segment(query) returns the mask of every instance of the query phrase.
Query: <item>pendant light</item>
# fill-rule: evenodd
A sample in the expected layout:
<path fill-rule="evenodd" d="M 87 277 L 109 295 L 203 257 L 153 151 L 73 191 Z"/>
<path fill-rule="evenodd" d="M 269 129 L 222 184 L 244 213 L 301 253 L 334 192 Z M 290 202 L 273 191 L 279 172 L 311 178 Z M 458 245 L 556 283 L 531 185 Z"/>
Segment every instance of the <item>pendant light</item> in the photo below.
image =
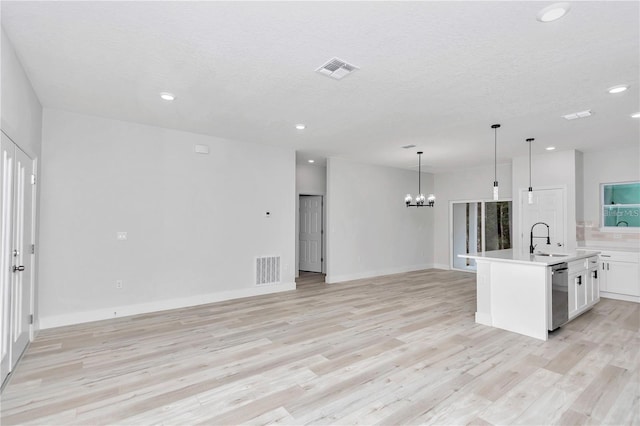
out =
<path fill-rule="evenodd" d="M 431 193 L 425 200 L 425 196 L 421 192 L 421 156 L 424 152 L 421 151 L 417 152 L 419 158 L 418 193 L 415 198 L 415 204 L 412 204 L 413 199 L 410 193 L 405 196 L 405 203 L 407 207 L 434 207 L 435 200 L 435 196 Z M 424 203 L 426 199 L 426 204 Z"/>
<path fill-rule="evenodd" d="M 531 143 L 536 139 L 532 138 L 529 138 L 525 140 L 529 145 L 529 177 L 528 198 L 528 204 L 533 204 L 533 192 L 531 182 Z"/>
<path fill-rule="evenodd" d="M 499 199 L 499 187 L 497 179 L 497 129 L 502 126 L 499 124 L 494 124 L 490 127 L 494 130 L 494 172 L 493 195 L 493 200 L 496 201 Z"/>

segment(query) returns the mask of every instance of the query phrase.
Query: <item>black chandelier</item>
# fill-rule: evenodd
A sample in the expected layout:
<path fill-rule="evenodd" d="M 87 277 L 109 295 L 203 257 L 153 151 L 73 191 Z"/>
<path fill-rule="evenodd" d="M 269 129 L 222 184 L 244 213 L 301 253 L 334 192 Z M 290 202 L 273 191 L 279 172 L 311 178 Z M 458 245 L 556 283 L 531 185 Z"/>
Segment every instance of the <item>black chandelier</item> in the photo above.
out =
<path fill-rule="evenodd" d="M 421 156 L 424 152 L 420 151 L 416 153 L 419 155 L 419 161 L 418 188 L 419 186 L 418 193 L 415 198 L 415 204 L 412 204 L 413 198 L 410 193 L 405 196 L 405 203 L 407 207 L 434 207 L 435 201 L 435 196 L 432 194 L 425 198 L 421 191 Z"/>

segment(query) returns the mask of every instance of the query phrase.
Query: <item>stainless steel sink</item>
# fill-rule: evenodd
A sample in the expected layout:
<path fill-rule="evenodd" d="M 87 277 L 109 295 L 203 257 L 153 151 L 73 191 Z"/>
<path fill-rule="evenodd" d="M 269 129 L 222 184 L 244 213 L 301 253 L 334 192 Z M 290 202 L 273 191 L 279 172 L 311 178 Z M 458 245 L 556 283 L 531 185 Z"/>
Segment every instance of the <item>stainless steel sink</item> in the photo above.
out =
<path fill-rule="evenodd" d="M 549 253 L 548 253 L 534 253 L 535 256 L 555 257 L 565 257 L 569 255 L 565 254 Z"/>

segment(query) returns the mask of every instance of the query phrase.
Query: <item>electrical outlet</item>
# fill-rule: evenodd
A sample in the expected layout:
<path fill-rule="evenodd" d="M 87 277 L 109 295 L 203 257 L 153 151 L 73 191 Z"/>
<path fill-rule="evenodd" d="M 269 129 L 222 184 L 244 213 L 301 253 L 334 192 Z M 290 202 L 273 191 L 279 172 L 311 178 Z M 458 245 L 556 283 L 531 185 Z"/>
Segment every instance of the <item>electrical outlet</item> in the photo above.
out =
<path fill-rule="evenodd" d="M 127 232 L 122 231 L 118 231 L 120 232 L 117 232 L 117 240 L 127 240 Z"/>
<path fill-rule="evenodd" d="M 123 281 L 121 280 L 116 280 L 115 283 L 116 288 L 118 289 L 122 289 L 123 287 Z"/>

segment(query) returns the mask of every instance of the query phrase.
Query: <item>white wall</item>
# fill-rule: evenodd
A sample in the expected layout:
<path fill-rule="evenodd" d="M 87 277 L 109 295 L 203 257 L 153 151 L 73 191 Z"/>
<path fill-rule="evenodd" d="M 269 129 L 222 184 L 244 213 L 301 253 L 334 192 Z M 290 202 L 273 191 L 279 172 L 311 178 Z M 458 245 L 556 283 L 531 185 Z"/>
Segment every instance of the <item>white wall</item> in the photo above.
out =
<path fill-rule="evenodd" d="M 589 244 L 626 247 L 624 246 L 638 247 L 640 243 L 640 232 L 627 232 L 623 233 L 609 232 L 602 232 L 598 229 L 602 226 L 600 214 L 600 184 L 631 181 L 640 181 L 640 144 L 632 144 L 623 149 L 616 150 L 588 151 L 583 153 L 583 176 L 584 221 L 578 223 L 579 239 Z"/>
<path fill-rule="evenodd" d="M 580 152 L 573 150 L 554 152 L 546 152 L 542 154 L 532 155 L 532 189 L 553 187 L 566 189 L 565 206 L 566 223 L 565 223 L 567 238 L 565 245 L 566 250 L 573 250 L 577 247 L 576 228 L 576 217 L 582 212 L 582 205 L 577 206 L 577 190 L 581 188 L 580 178 L 577 174 L 580 168 L 579 164 L 582 160 Z M 523 249 L 520 235 L 522 231 L 520 224 L 520 191 L 529 189 L 529 160 L 527 156 L 513 158 L 512 168 L 513 204 L 513 217 L 514 230 L 513 245 L 515 250 Z M 527 229 L 524 235 L 528 235 Z"/>
<path fill-rule="evenodd" d="M 418 181 L 417 172 L 357 163 L 330 157 L 327 167 L 327 210 L 328 214 L 327 261 L 327 282 L 335 282 L 413 270 L 431 268 L 433 241 L 433 208 L 406 208 L 403 200 L 406 193 L 416 193 Z M 423 172 L 422 187 L 425 195 L 433 191 L 433 176 Z"/>
<path fill-rule="evenodd" d="M 256 144 L 247 144 L 178 131 L 45 109 L 43 127 L 42 211 L 41 232 L 41 319 L 43 328 L 110 317 L 191 305 L 294 288 L 295 152 Z M 254 286 L 255 256 L 282 255 L 282 285 Z M 195 154 L 194 144 L 208 145 L 210 155 Z M 119 230 L 128 232 L 127 241 L 117 241 L 116 234 Z M 116 289 L 115 280 L 123 280 L 124 288 Z"/>
<path fill-rule="evenodd" d="M 633 181 L 640 181 L 640 144 L 629 146 L 623 150 L 588 151 L 583 153 L 584 167 L 583 183 L 584 187 L 584 217 L 585 221 L 591 221 L 595 227 L 601 226 L 600 219 L 600 183 L 607 183 Z"/>
<path fill-rule="evenodd" d="M 326 200 L 326 186 L 327 176 L 326 167 L 308 164 L 296 164 L 296 204 L 295 208 L 296 222 L 296 227 L 295 231 L 296 235 L 295 244 L 295 276 L 299 277 L 299 195 L 322 195 Z M 326 233 L 322 234 L 322 258 L 326 260 Z M 326 229 L 326 203 L 323 204 L 323 229 Z M 322 263 L 322 272 L 326 273 L 326 261 Z"/>
<path fill-rule="evenodd" d="M 2 130 L 11 140 L 34 160 L 36 164 L 36 176 L 40 175 L 41 162 L 40 160 L 42 140 L 42 107 L 21 64 L 20 63 L 12 46 L 4 31 L 0 29 L 0 100 L 0 125 Z M 33 274 L 33 286 L 35 329 L 39 328 L 38 296 L 39 282 L 38 272 L 39 252 L 36 254 Z M 37 185 L 35 206 L 36 224 L 38 223 L 40 202 L 40 185 Z M 34 240 L 37 248 L 40 244 L 38 225 L 34 231 Z"/>
<path fill-rule="evenodd" d="M 450 222 L 450 201 L 488 200 L 492 200 L 493 195 L 494 165 L 465 169 L 451 172 L 435 174 L 435 193 L 437 200 L 435 209 L 434 244 L 434 266 L 442 269 L 449 269 L 451 248 L 450 243 L 451 226 Z M 512 175 L 511 164 L 499 164 L 497 170 L 497 176 L 499 184 L 499 191 L 500 199 L 510 199 L 512 195 L 512 187 L 511 183 Z"/>
<path fill-rule="evenodd" d="M 42 120 L 42 107 L 21 64 L 20 63 L 12 46 L 3 29 L 0 36 L 1 42 L 1 70 L 0 87 L 1 99 L 0 106 L 1 126 L 3 131 L 24 151 L 32 158 L 38 158 L 41 152 Z"/>
<path fill-rule="evenodd" d="M 327 174 L 326 167 L 309 164 L 296 164 L 296 191 L 298 194 L 311 195 L 326 195 L 326 178 Z"/>

